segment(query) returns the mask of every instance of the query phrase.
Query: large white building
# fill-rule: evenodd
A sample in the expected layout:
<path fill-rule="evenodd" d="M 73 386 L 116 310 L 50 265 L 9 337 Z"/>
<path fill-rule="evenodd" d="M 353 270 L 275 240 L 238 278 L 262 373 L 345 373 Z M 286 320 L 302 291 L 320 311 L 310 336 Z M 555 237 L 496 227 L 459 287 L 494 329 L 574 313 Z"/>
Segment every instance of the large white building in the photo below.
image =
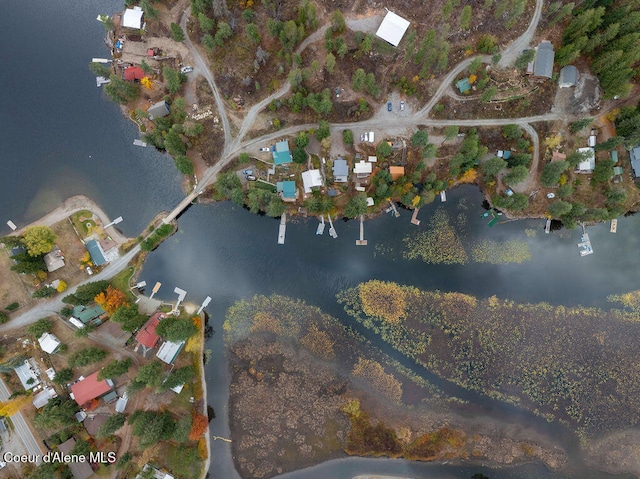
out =
<path fill-rule="evenodd" d="M 388 11 L 376 33 L 378 37 L 397 47 L 404 35 L 410 24 L 411 23 L 407 20 L 390 11 Z"/>

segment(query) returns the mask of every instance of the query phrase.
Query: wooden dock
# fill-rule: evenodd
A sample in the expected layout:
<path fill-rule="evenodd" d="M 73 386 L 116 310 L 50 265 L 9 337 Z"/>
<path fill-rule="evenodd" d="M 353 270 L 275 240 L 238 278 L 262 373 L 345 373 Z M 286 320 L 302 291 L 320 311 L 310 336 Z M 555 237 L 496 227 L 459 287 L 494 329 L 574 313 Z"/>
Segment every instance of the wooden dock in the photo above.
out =
<path fill-rule="evenodd" d="M 545 227 L 545 234 L 549 234 L 550 233 L 551 219 L 549 219 L 551 218 L 547 219 Z"/>
<path fill-rule="evenodd" d="M 420 208 L 416 208 L 413 213 L 411 220 L 411 224 L 418 226 L 420 225 L 420 220 L 417 219 L 417 216 Z"/>
<path fill-rule="evenodd" d="M 321 222 L 318 226 L 316 231 L 316 235 L 322 235 L 324 231 L 325 227 L 324 217 L 325 216 L 321 215 Z"/>
<path fill-rule="evenodd" d="M 617 219 L 612 219 L 614 220 L 611 220 L 610 232 L 612 233 L 616 233 L 617 231 Z"/>
<path fill-rule="evenodd" d="M 446 200 L 446 193 L 444 190 L 440 192 L 440 197 L 442 202 L 446 202 L 447 198 Z"/>
<path fill-rule="evenodd" d="M 286 213 L 283 213 L 281 217 L 279 228 L 278 240 L 278 244 L 284 244 L 285 242 L 286 228 Z"/>
<path fill-rule="evenodd" d="M 356 241 L 356 245 L 363 246 L 367 245 L 367 241 L 364 237 L 364 222 L 363 215 L 360 215 L 360 239 Z"/>
<path fill-rule="evenodd" d="M 399 217 L 400 215 L 398 211 L 394 202 L 390 200 L 390 204 L 393 211 L 395 217 Z"/>
<path fill-rule="evenodd" d="M 332 238 L 336 239 L 338 236 L 334 227 L 332 221 L 330 214 L 328 214 L 328 218 L 330 226 L 329 230 L 329 234 Z"/>

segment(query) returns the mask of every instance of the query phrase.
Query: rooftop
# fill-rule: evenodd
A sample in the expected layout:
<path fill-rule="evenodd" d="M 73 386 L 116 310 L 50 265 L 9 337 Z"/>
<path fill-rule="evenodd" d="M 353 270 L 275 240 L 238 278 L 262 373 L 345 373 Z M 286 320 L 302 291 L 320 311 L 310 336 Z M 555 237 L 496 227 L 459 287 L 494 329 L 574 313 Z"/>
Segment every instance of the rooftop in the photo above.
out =
<path fill-rule="evenodd" d="M 156 327 L 165 316 L 163 313 L 156 313 L 149 318 L 149 319 L 140 329 L 136 336 L 136 341 L 147 348 L 151 349 L 156 347 L 160 338 L 156 331 Z"/>
<path fill-rule="evenodd" d="M 148 111 L 149 117 L 152 121 L 155 118 L 163 117 L 170 114 L 170 110 L 166 101 L 162 100 L 149 107 Z"/>
<path fill-rule="evenodd" d="M 376 33 L 378 37 L 397 47 L 404 35 L 410 24 L 409 21 L 390 11 L 388 11 Z"/>
<path fill-rule="evenodd" d="M 106 312 L 104 310 L 100 305 L 97 304 L 91 307 L 87 307 L 83 305 L 78 305 L 73 308 L 73 317 L 79 320 L 84 324 L 85 324 L 97 318 Z"/>
<path fill-rule="evenodd" d="M 363 161 L 362 161 L 355 163 L 354 172 L 359 175 L 367 175 L 372 173 L 372 163 Z"/>
<path fill-rule="evenodd" d="M 404 176 L 405 172 L 405 168 L 401 166 L 390 166 L 389 169 L 390 175 L 391 173 L 392 180 L 396 180 Z"/>
<path fill-rule="evenodd" d="M 159 359 L 167 364 L 172 364 L 180 351 L 184 345 L 184 341 L 178 342 L 165 341 L 162 345 L 158 351 L 156 355 Z"/>
<path fill-rule="evenodd" d="M 131 66 L 123 70 L 123 79 L 128 81 L 141 80 L 145 75 L 145 74 L 142 68 L 137 66 Z"/>
<path fill-rule="evenodd" d="M 37 373 L 37 367 L 32 357 L 30 360 L 26 360 L 19 366 L 14 368 L 15 371 L 22 385 L 25 390 L 29 390 L 33 388 L 40 383 Z"/>
<path fill-rule="evenodd" d="M 52 354 L 57 350 L 61 343 L 59 339 L 54 335 L 45 331 L 38 340 L 38 341 L 42 350 L 47 353 Z"/>
<path fill-rule="evenodd" d="M 578 75 L 578 71 L 576 67 L 572 65 L 567 65 L 561 69 L 559 77 L 559 87 L 569 87 L 577 85 Z"/>
<path fill-rule="evenodd" d="M 44 259 L 48 272 L 52 272 L 57 270 L 65 266 L 64 257 L 59 249 L 56 247 L 52 251 L 44 256 Z"/>
<path fill-rule="evenodd" d="M 315 169 L 302 172 L 303 185 L 305 194 L 310 194 L 313 187 L 319 187 L 323 185 L 323 179 L 319 169 Z"/>
<path fill-rule="evenodd" d="M 143 14 L 143 10 L 137 6 L 132 9 L 127 8 L 124 13 L 122 17 L 121 26 L 124 27 L 137 29 L 141 29 L 143 25 L 142 20 Z"/>
<path fill-rule="evenodd" d="M 94 474 L 93 470 L 91 466 L 88 462 L 69 462 L 68 465 L 71 472 L 75 479 L 87 479 Z M 66 455 L 70 454 L 72 450 L 76 443 L 76 441 L 73 437 L 58 446 L 59 451 Z"/>
<path fill-rule="evenodd" d="M 552 78 L 555 53 L 553 49 L 553 45 L 548 41 L 542 41 L 538 47 L 534 67 L 533 75 L 539 77 L 548 78 Z"/>
<path fill-rule="evenodd" d="M 82 406 L 90 401 L 103 395 L 110 391 L 113 387 L 113 382 L 110 380 L 104 380 L 100 381 L 97 379 L 98 371 L 81 380 L 71 385 L 71 391 L 77 404 Z"/>
<path fill-rule="evenodd" d="M 341 158 L 339 158 L 334 161 L 333 167 L 334 181 L 340 183 L 346 183 L 348 180 L 349 170 L 348 166 L 347 161 Z"/>
<path fill-rule="evenodd" d="M 274 152 L 272 151 L 273 160 L 275 165 L 280 165 L 290 163 L 292 159 L 289 149 L 289 145 L 287 140 L 283 140 L 276 143 Z"/>
<path fill-rule="evenodd" d="M 91 257 L 92 262 L 95 266 L 99 266 L 103 265 L 107 262 L 102 249 L 98 241 L 94 240 L 86 241 L 86 247 Z"/>
<path fill-rule="evenodd" d="M 276 184 L 277 191 L 282 193 L 282 197 L 286 199 L 292 198 L 296 198 L 296 188 L 295 181 L 284 181 L 280 182 L 277 182 L 277 186 Z"/>
<path fill-rule="evenodd" d="M 589 153 L 589 156 L 584 161 L 580 162 L 578 166 L 578 170 L 582 172 L 589 172 L 594 170 L 595 166 L 595 153 L 593 148 L 588 147 L 586 148 L 579 148 L 577 152 L 584 153 Z"/>

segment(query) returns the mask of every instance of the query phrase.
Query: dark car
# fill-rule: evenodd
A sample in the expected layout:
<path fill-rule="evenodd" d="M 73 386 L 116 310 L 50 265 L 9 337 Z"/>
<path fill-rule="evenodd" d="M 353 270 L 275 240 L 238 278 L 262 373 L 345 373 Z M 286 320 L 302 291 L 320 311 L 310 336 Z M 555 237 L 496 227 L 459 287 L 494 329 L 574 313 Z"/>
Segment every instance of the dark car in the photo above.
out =
<path fill-rule="evenodd" d="M 387 106 L 388 111 L 392 111 L 392 102 L 389 102 L 388 101 Z"/>

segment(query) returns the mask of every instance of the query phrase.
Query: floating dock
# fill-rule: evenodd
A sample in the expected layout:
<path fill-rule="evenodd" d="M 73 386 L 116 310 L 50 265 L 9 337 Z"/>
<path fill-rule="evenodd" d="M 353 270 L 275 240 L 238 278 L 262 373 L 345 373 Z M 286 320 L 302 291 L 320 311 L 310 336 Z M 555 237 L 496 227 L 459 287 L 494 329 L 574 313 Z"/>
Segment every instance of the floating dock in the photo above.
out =
<path fill-rule="evenodd" d="M 418 226 L 420 225 L 420 220 L 417 219 L 417 216 L 419 212 L 419 208 L 416 208 L 413 213 L 411 220 L 411 224 Z"/>
<path fill-rule="evenodd" d="M 283 213 L 281 217 L 279 228 L 278 240 L 278 244 L 284 244 L 285 242 L 286 226 L 286 213 Z"/>
<path fill-rule="evenodd" d="M 111 80 L 102 76 L 98 76 L 97 78 L 96 76 L 96 85 L 97 87 L 101 87 L 102 85 L 107 84 L 111 82 Z"/>
<path fill-rule="evenodd" d="M 7 220 L 7 225 L 12 229 L 10 230 L 14 231 L 18 228 L 17 227 L 10 219 L 8 222 Z"/>
<path fill-rule="evenodd" d="M 360 239 L 356 241 L 356 245 L 364 246 L 367 245 L 367 241 L 364 237 L 364 224 L 363 215 L 360 215 Z"/>
<path fill-rule="evenodd" d="M 133 143 L 135 146 L 146 147 L 147 147 L 147 143 L 139 139 L 134 139 Z"/>
<path fill-rule="evenodd" d="M 617 231 L 617 219 L 612 219 L 614 220 L 611 220 L 610 232 L 612 233 L 616 233 Z"/>
<path fill-rule="evenodd" d="M 442 202 L 446 202 L 446 193 L 444 190 L 440 192 L 440 197 Z"/>
<path fill-rule="evenodd" d="M 324 231 L 325 226 L 324 217 L 325 216 L 321 215 L 321 222 L 318 226 L 316 231 L 316 235 L 322 235 Z"/>
<path fill-rule="evenodd" d="M 589 236 L 585 231 L 581 237 L 581 242 L 577 246 L 582 249 L 580 249 L 580 255 L 583 256 L 593 254 L 594 251 L 593 251 L 591 243 L 589 237 Z"/>
<path fill-rule="evenodd" d="M 551 218 L 547 219 L 545 227 L 545 234 L 549 234 L 550 233 L 551 219 L 549 219 Z"/>
<path fill-rule="evenodd" d="M 328 214 L 328 218 L 330 226 L 329 230 L 329 234 L 332 238 L 336 239 L 338 236 L 332 222 L 331 216 L 329 215 Z"/>
<path fill-rule="evenodd" d="M 394 202 L 392 201 L 390 201 L 390 204 L 393 211 L 395 217 L 399 217 L 400 215 L 398 211 Z"/>

